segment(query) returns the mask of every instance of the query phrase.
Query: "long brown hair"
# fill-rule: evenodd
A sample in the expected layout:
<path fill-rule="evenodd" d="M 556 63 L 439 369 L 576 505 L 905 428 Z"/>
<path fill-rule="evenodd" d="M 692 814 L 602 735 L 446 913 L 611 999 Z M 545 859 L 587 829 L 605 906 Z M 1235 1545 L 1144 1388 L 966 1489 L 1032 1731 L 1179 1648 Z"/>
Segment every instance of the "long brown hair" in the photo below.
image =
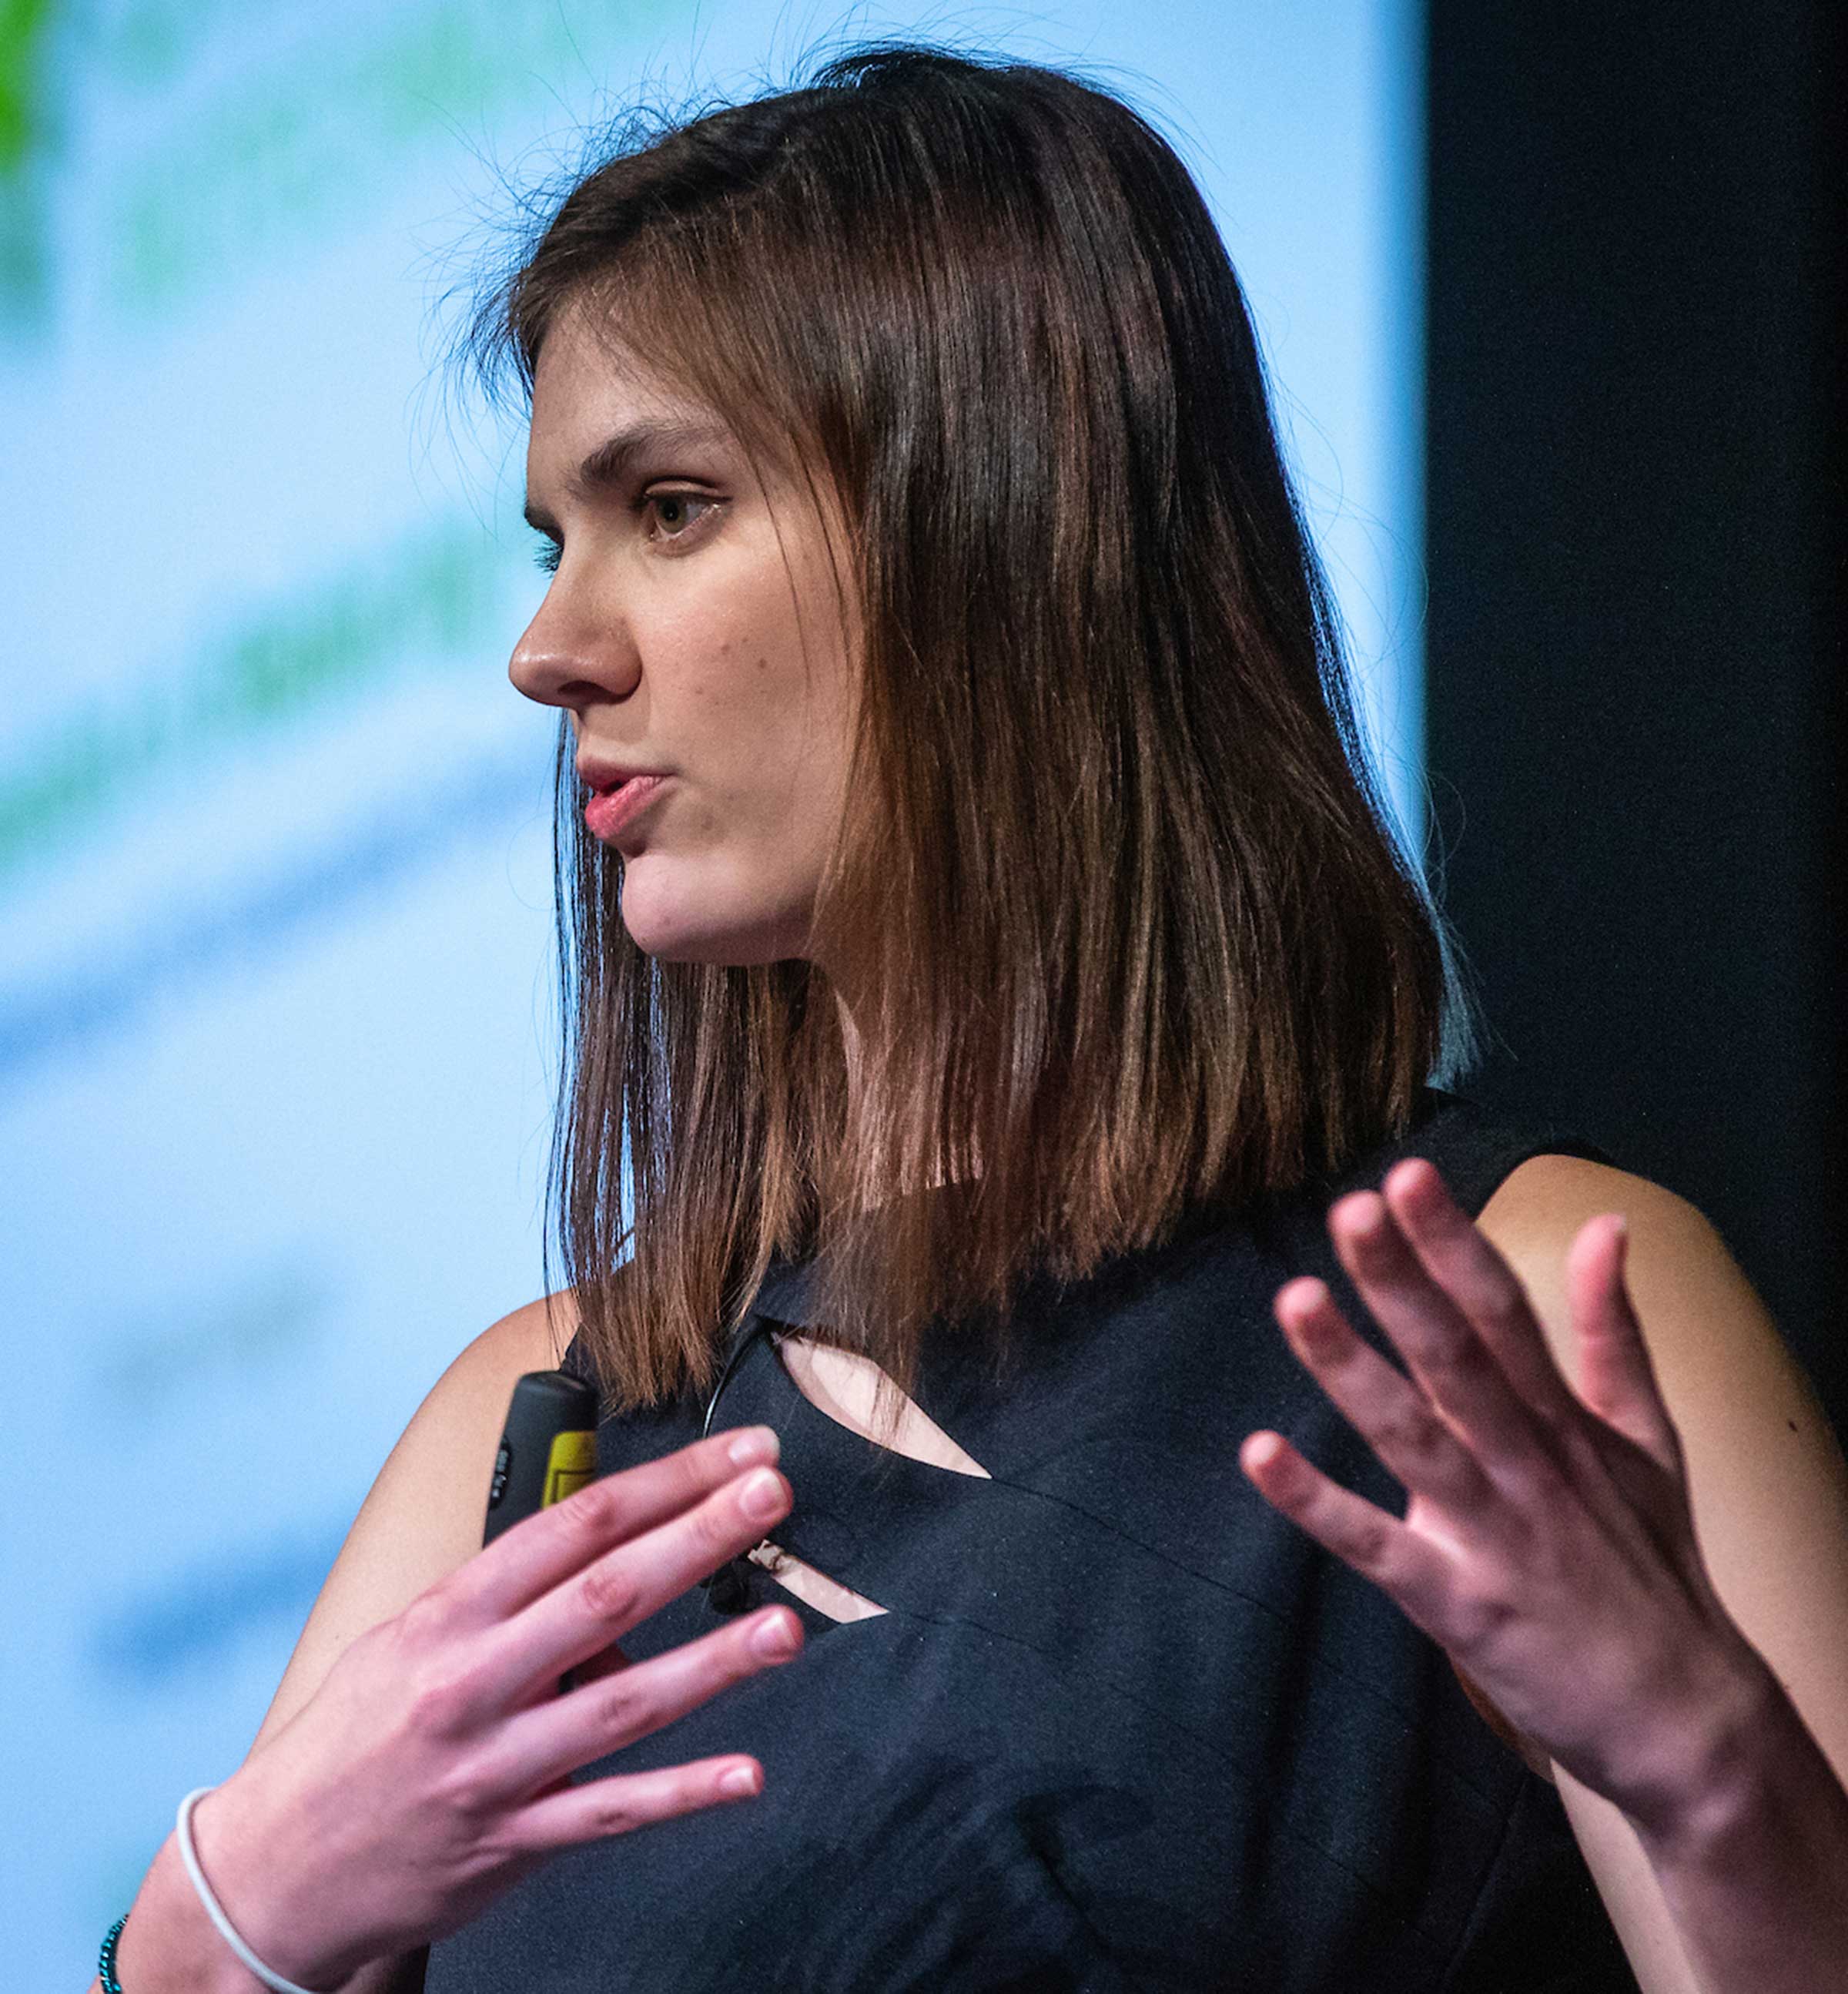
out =
<path fill-rule="evenodd" d="M 863 679 L 845 823 L 816 907 L 817 928 L 852 951 L 855 1075 L 827 975 L 807 960 L 738 967 L 649 958 L 620 921 L 621 859 L 583 831 L 568 752 L 560 758 L 559 898 L 569 1054 L 552 1177 L 562 1254 L 588 1355 L 618 1405 L 706 1386 L 774 1251 L 815 1255 L 828 1332 L 909 1383 L 927 1324 L 1002 1330 L 1027 1273 L 1076 1280 L 1111 1254 L 1165 1239 L 1189 1209 L 1224 1209 L 1332 1172 L 1408 1123 L 1457 1022 L 1439 923 L 1391 837 L 1358 735 L 1330 597 L 1280 455 L 1243 293 L 1199 192 L 1169 145 L 1124 101 L 1060 71 L 905 45 L 862 48 L 821 66 L 803 87 L 672 123 L 631 120 L 556 204 L 474 323 L 477 358 L 515 370 L 527 394 L 548 328 L 579 303 L 838 505 L 837 573 L 854 610 Z"/>

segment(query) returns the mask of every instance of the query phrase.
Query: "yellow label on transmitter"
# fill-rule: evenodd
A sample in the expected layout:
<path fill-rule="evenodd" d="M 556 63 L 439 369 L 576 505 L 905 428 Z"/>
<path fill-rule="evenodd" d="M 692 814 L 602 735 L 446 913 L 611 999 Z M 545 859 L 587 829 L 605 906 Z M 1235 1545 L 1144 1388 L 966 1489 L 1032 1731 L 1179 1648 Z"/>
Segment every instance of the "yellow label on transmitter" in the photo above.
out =
<path fill-rule="evenodd" d="M 543 1484 L 541 1506 L 549 1506 L 566 1498 L 595 1478 L 595 1434 L 591 1430 L 573 1430 L 558 1433 L 551 1444 Z"/>

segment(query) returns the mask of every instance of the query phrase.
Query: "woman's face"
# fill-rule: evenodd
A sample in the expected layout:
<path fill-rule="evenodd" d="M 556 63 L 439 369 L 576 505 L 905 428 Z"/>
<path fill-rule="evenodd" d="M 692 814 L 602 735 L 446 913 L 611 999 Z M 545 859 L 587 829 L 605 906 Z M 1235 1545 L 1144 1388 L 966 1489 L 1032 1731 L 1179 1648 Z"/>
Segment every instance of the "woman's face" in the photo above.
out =
<path fill-rule="evenodd" d="M 638 947 L 663 959 L 748 964 L 808 954 L 815 897 L 840 817 L 854 714 L 851 647 L 838 609 L 822 528 L 806 497 L 768 468 L 761 485 L 714 411 L 666 385 L 568 310 L 543 341 L 536 376 L 527 466 L 527 519 L 560 550 L 553 581 L 514 653 L 509 675 L 521 693 L 569 713 L 590 828 L 621 857 L 621 919 Z M 631 770 L 666 778 L 614 796 L 610 792 Z"/>

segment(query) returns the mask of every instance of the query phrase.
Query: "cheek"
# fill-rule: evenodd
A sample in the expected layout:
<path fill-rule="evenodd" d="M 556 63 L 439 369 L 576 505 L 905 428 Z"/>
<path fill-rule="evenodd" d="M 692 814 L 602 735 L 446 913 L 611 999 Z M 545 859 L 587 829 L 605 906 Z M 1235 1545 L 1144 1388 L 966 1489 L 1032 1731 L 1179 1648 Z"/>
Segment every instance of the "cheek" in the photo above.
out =
<path fill-rule="evenodd" d="M 800 633 L 784 605 L 782 612 L 746 591 L 663 626 L 657 634 L 656 655 L 665 664 L 679 663 L 672 674 L 676 701 L 707 714 L 720 711 L 755 718 L 755 710 L 774 696 L 780 704 L 786 701 L 792 686 L 799 693 L 803 677 Z"/>
<path fill-rule="evenodd" d="M 798 618 L 779 565 L 772 583 L 757 577 L 704 592 L 697 609 L 662 622 L 653 632 L 659 742 L 664 752 L 677 748 L 703 766 L 715 800 L 723 793 L 760 834 L 771 821 L 807 846 L 816 834 L 811 817 L 830 817 L 842 777 L 850 720 L 839 636 Z"/>
<path fill-rule="evenodd" d="M 707 705 L 721 705 L 755 714 L 770 704 L 774 694 L 779 704 L 786 704 L 782 674 L 776 670 L 768 644 L 761 633 L 730 636 L 719 644 L 710 667 L 694 675 L 691 687 L 693 695 Z M 799 685 L 801 674 L 799 660 L 789 676 Z"/>
<path fill-rule="evenodd" d="M 690 721 L 707 734 L 721 761 L 758 779 L 771 779 L 810 759 L 831 733 L 826 691 L 828 681 L 822 661 L 806 662 L 796 632 L 760 627 L 731 628 L 697 656 L 703 661 L 687 673 L 682 682 Z"/>

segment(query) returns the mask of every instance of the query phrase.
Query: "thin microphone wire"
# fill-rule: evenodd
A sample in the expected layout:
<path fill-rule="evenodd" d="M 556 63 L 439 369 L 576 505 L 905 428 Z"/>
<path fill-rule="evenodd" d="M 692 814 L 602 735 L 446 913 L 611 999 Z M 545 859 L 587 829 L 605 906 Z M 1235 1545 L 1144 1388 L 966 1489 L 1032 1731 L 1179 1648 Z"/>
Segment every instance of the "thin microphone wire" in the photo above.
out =
<path fill-rule="evenodd" d="M 732 1345 L 707 1403 L 700 1433 L 702 1441 L 710 1437 L 719 1399 L 743 1358 L 758 1336 L 765 1333 L 768 1326 L 767 1319 L 754 1314 L 734 1336 Z"/>

